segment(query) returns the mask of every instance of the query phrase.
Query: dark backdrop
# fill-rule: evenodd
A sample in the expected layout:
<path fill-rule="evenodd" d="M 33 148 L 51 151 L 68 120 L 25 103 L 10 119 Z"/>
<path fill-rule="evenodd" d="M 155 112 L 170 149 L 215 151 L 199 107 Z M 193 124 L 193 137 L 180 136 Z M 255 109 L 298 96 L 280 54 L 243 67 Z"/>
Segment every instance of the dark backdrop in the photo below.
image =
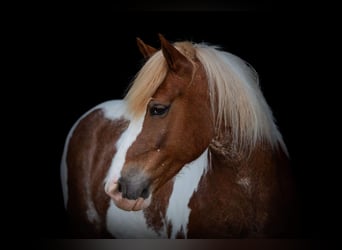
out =
<path fill-rule="evenodd" d="M 141 37 L 146 43 L 159 48 L 158 33 L 162 34 L 171 41 L 188 39 L 197 42 L 206 42 L 220 46 L 225 50 L 237 55 L 249 62 L 259 72 L 261 88 L 272 110 L 289 151 L 302 205 L 303 238 L 324 238 L 333 234 L 331 230 L 327 230 L 334 219 L 337 209 L 334 202 L 336 183 L 330 181 L 335 178 L 328 157 L 321 157 L 324 149 L 328 145 L 322 145 L 322 127 L 317 117 L 326 114 L 317 98 L 323 78 L 320 74 L 320 67 L 314 62 L 322 53 L 321 47 L 315 47 L 314 56 L 311 47 L 317 36 L 325 35 L 325 29 L 320 28 L 314 18 L 307 19 L 302 12 L 281 11 L 266 0 L 262 5 L 245 4 L 225 5 L 181 5 L 177 8 L 157 8 L 153 5 L 142 6 L 125 4 L 119 7 L 114 4 L 57 4 L 44 9 L 42 15 L 31 17 L 36 21 L 27 27 L 32 30 L 27 38 L 33 46 L 27 46 L 31 57 L 35 58 L 34 62 L 26 61 L 30 66 L 30 82 L 22 90 L 25 102 L 23 108 L 29 107 L 32 112 L 25 112 L 25 128 L 30 130 L 30 138 L 25 145 L 26 151 L 31 153 L 27 158 L 34 168 L 24 165 L 22 174 L 26 186 L 18 188 L 24 199 L 25 211 L 17 218 L 25 220 L 28 236 L 48 238 L 66 238 L 65 220 L 59 176 L 59 168 L 65 139 L 69 130 L 73 124 L 84 112 L 103 101 L 122 98 L 129 83 L 143 63 L 142 58 L 136 46 L 136 37 Z"/>

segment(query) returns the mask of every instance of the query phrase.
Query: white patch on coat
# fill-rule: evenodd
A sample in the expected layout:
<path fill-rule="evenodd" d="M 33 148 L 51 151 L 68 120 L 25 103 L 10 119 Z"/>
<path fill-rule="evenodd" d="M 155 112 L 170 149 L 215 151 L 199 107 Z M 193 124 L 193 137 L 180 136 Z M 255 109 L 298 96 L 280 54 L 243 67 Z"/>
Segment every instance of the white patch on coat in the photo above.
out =
<path fill-rule="evenodd" d="M 108 210 L 106 219 L 107 229 L 114 237 L 124 239 L 151 238 L 149 239 L 158 238 L 167 238 L 165 229 L 158 233 L 148 226 L 144 214 L 143 210 L 135 211 L 126 211 L 119 208 L 111 201 L 110 206 Z"/>
<path fill-rule="evenodd" d="M 170 238 L 176 238 L 178 232 L 184 232 L 185 238 L 187 237 L 189 217 L 191 210 L 188 206 L 193 193 L 197 191 L 198 185 L 202 176 L 207 173 L 208 167 L 208 149 L 206 149 L 199 158 L 188 164 L 184 166 L 174 180 L 173 190 L 169 200 L 169 204 L 166 213 L 166 221 L 172 225 L 172 229 L 171 233 Z"/>
<path fill-rule="evenodd" d="M 90 222 L 95 224 L 100 222 L 100 219 L 99 214 L 98 214 L 93 202 L 92 201 L 88 201 L 87 204 L 88 208 L 86 212 L 87 216 L 87 217 L 89 221 Z"/>
<path fill-rule="evenodd" d="M 244 178 L 240 178 L 237 182 L 237 184 L 238 184 L 243 187 L 244 191 L 245 190 L 249 195 L 251 191 L 250 182 L 250 178 L 248 177 L 242 177 Z"/>

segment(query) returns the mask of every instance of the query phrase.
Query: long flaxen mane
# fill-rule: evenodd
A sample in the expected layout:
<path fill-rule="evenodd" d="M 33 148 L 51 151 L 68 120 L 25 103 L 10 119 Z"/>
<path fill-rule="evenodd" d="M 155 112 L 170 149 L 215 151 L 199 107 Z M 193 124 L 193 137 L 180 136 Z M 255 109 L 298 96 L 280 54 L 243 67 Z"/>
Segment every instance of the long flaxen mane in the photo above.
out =
<path fill-rule="evenodd" d="M 193 43 L 186 41 L 174 43 L 174 46 L 194 64 L 194 58 L 197 58 L 203 66 L 208 80 L 208 91 L 209 91 L 216 132 L 216 143 L 225 143 L 220 141 L 229 141 L 231 147 L 238 152 L 249 152 L 257 142 L 267 142 L 274 148 L 280 145 L 283 151 L 288 155 L 286 147 L 276 125 L 272 112 L 267 103 L 260 89 L 258 75 L 252 66 L 240 58 L 230 53 L 221 50 L 216 46 L 208 45 L 204 43 Z M 159 50 L 148 60 L 137 74 L 127 94 L 124 99 L 127 102 L 129 110 L 133 117 L 139 117 L 145 113 L 147 104 L 165 78 L 168 71 L 168 66 L 161 50 Z"/>

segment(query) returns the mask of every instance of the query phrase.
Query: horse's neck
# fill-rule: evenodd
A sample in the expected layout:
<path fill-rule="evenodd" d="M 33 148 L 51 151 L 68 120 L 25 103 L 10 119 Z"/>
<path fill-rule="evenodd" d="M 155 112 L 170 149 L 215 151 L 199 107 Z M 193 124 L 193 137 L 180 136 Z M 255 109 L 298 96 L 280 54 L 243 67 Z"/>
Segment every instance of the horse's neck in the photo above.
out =
<path fill-rule="evenodd" d="M 220 172 L 218 169 L 225 168 L 229 169 L 231 181 L 235 182 L 245 187 L 249 186 L 250 189 L 255 186 L 260 187 L 259 183 L 265 181 L 266 182 L 272 179 L 278 178 L 280 172 L 288 172 L 288 161 L 287 157 L 280 147 L 276 148 L 272 148 L 270 145 L 263 143 L 258 143 L 249 151 L 238 150 L 237 147 L 233 147 L 228 144 L 222 143 L 218 141 L 213 141 L 210 146 L 210 150 L 211 160 L 210 164 L 213 172 L 213 174 Z"/>
<path fill-rule="evenodd" d="M 231 227 L 236 226 L 236 234 L 260 235 L 270 233 L 279 233 L 277 230 L 282 228 L 287 221 L 282 221 L 284 217 L 282 212 L 290 209 L 292 203 L 293 191 L 293 185 L 286 155 L 280 149 L 272 149 L 269 145 L 259 144 L 248 154 L 236 151 L 232 148 L 224 148 L 217 143 L 210 146 L 210 169 L 205 177 L 203 178 L 201 186 L 205 186 L 206 190 L 201 191 L 200 188 L 196 198 L 200 200 L 208 194 L 218 194 L 222 198 L 220 206 L 227 208 L 223 215 L 230 219 Z M 193 200 L 193 208 L 198 204 Z M 200 225 L 194 225 L 195 228 Z"/>

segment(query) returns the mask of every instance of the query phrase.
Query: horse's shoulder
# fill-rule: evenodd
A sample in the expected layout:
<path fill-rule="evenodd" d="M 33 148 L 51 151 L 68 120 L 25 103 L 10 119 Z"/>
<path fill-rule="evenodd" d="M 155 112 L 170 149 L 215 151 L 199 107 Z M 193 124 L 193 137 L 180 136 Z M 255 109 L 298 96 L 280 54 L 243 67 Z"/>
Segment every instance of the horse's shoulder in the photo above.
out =
<path fill-rule="evenodd" d="M 71 129 L 68 135 L 65 153 L 65 155 L 76 156 L 79 158 L 86 157 L 94 157 L 98 154 L 110 154 L 106 157 L 113 157 L 113 152 L 107 152 L 108 150 L 103 151 L 104 148 L 113 149 L 121 135 L 127 128 L 129 124 L 129 120 L 125 117 L 123 109 L 124 109 L 122 101 L 109 101 L 100 104 L 91 109 L 78 119 L 78 120 Z M 85 162 L 83 160 L 79 159 L 81 162 Z"/>
<path fill-rule="evenodd" d="M 125 103 L 121 100 L 112 100 L 99 104 L 88 111 L 81 116 L 76 122 L 70 131 L 68 136 L 73 137 L 79 133 L 83 136 L 87 136 L 91 137 L 100 135 L 106 136 L 108 132 L 108 137 L 115 135 L 115 138 L 124 131 L 127 127 L 129 123 L 129 119 L 125 116 Z"/>
<path fill-rule="evenodd" d="M 80 117 L 71 128 L 67 137 L 62 160 L 61 173 L 63 185 L 63 190 L 66 204 L 68 193 L 76 193 L 80 190 L 88 189 L 90 194 L 94 191 L 89 191 L 88 183 L 93 183 L 90 188 L 95 188 L 96 191 L 102 191 L 103 187 L 102 183 L 109 168 L 112 160 L 117 151 L 116 144 L 121 135 L 128 127 L 129 121 L 125 116 L 123 110 L 123 101 L 109 101 L 100 104 L 91 109 Z M 72 199 L 74 202 L 83 203 L 82 197 Z M 67 180 L 74 184 L 68 188 Z M 92 176 L 88 175 L 91 171 Z"/>

